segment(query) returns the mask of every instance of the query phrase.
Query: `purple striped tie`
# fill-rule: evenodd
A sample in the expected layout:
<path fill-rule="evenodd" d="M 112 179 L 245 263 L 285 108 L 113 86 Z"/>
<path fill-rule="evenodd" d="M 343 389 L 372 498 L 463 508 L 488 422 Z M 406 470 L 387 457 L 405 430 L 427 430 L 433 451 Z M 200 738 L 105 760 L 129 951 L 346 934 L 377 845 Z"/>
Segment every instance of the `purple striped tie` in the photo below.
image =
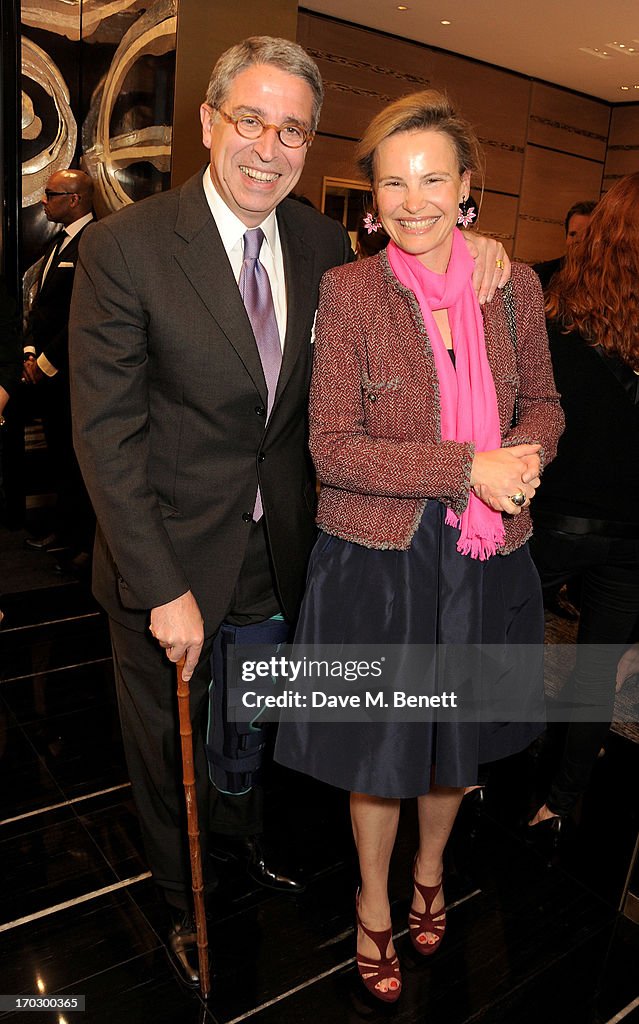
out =
<path fill-rule="evenodd" d="M 258 259 L 264 236 L 261 228 L 246 230 L 244 237 L 244 257 L 239 280 L 240 291 L 254 334 L 268 391 L 267 420 L 273 405 L 282 360 L 282 351 L 270 284 L 267 272 Z M 258 488 L 253 517 L 256 522 L 263 514 L 261 496 Z"/>

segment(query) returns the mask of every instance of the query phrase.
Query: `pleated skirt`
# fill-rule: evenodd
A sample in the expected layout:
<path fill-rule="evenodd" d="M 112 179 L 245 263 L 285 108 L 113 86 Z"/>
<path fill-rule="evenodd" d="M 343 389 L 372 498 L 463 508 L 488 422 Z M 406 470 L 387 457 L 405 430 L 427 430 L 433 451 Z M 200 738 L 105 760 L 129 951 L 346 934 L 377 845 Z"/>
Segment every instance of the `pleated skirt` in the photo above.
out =
<path fill-rule="evenodd" d="M 371 549 L 321 532 L 310 558 L 307 586 L 295 635 L 295 644 L 384 644 L 403 645 L 543 644 L 544 627 L 542 595 L 538 576 L 526 545 L 506 556 L 497 555 L 483 562 L 457 553 L 458 531 L 444 524 L 445 506 L 434 500 L 428 502 L 410 547 L 407 551 Z M 308 720 L 279 723 L 275 759 L 290 768 L 349 791 L 397 799 L 427 794 L 433 781 L 442 786 L 468 786 L 476 783 L 479 763 L 493 761 L 522 750 L 534 740 L 544 726 L 538 722 L 365 721 L 348 723 Z M 543 672 L 531 673 L 526 685 L 538 692 L 530 696 L 543 702 Z"/>

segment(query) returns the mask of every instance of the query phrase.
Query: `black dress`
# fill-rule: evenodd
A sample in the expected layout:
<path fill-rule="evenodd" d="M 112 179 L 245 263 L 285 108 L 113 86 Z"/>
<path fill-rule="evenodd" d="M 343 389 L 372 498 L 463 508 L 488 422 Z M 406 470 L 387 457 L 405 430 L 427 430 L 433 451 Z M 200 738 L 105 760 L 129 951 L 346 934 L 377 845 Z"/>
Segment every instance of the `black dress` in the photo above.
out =
<path fill-rule="evenodd" d="M 374 550 L 321 532 L 310 559 L 307 584 L 294 641 L 301 644 L 527 644 L 543 645 L 543 609 L 539 579 L 526 546 L 506 556 L 497 555 L 483 562 L 457 553 L 458 530 L 444 524 L 445 507 L 436 500 L 429 500 L 409 550 Z M 540 721 L 473 724 L 468 722 L 387 721 L 332 723 L 307 721 L 281 722 L 274 755 L 280 763 L 346 790 L 399 799 L 421 795 L 429 791 L 433 766 L 435 783 L 446 786 L 464 786 L 476 783 L 478 763 L 492 761 L 524 749 L 544 728 Z M 543 679 L 541 671 L 530 680 L 538 698 L 543 700 Z"/>

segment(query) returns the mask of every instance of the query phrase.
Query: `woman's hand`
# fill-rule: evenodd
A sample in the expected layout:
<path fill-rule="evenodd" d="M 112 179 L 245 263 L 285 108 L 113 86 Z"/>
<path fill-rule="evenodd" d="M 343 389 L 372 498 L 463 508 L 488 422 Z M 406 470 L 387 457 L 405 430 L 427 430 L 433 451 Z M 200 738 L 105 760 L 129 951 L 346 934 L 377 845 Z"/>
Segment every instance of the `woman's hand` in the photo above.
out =
<path fill-rule="evenodd" d="M 522 473 L 522 481 L 525 483 L 532 483 L 535 488 L 539 487 L 541 471 L 541 461 L 538 454 L 534 454 L 527 456 L 520 456 L 521 461 L 526 467 Z"/>
<path fill-rule="evenodd" d="M 539 452 L 542 446 L 538 444 L 525 444 L 483 452 L 476 453 L 472 463 L 470 484 L 476 496 L 494 510 L 515 515 L 520 514 L 521 508 L 529 504 L 540 482 L 539 475 Z M 522 491 L 526 498 L 525 505 L 520 507 L 512 502 L 511 496 Z"/>

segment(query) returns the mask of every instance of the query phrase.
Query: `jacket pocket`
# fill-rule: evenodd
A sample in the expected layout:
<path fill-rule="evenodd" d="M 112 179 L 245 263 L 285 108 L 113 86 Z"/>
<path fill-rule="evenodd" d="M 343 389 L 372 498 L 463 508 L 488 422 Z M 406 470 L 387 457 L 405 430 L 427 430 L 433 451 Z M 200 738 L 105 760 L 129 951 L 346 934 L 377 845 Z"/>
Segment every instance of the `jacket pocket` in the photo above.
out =
<path fill-rule="evenodd" d="M 384 397 L 386 394 L 402 390 L 403 386 L 402 378 L 398 377 L 385 380 L 375 380 L 364 374 L 362 376 L 362 390 L 365 400 L 371 402 L 375 402 Z"/>

